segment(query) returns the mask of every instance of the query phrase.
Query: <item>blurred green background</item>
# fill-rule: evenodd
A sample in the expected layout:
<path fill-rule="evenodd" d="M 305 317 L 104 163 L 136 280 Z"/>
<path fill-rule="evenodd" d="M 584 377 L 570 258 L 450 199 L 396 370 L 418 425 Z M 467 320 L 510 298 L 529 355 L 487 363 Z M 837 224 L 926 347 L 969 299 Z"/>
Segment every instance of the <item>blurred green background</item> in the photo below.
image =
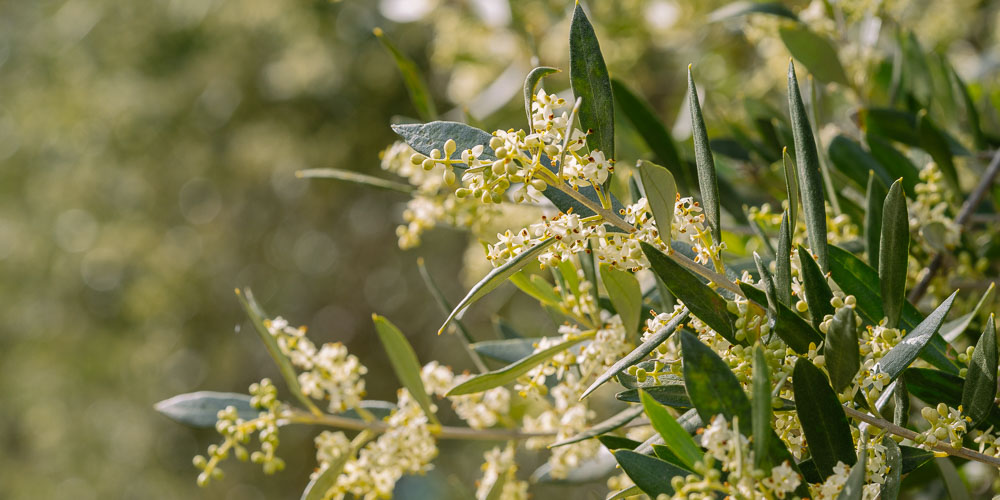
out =
<path fill-rule="evenodd" d="M 423 362 L 438 358 L 460 370 L 468 365 L 453 340 L 433 335 L 441 319 L 412 264 L 422 255 L 450 298 L 463 294 L 461 271 L 469 236 L 446 228 L 432 231 L 418 250 L 399 251 L 393 229 L 400 221 L 401 195 L 344 184 L 296 179 L 296 169 L 332 166 L 378 175 L 378 152 L 395 139 L 388 126 L 394 115 L 414 114 L 394 64 L 370 31 L 379 25 L 428 72 L 441 109 L 457 109 L 450 116 L 506 128 L 523 120 L 518 88 L 534 53 L 545 64 L 564 67 L 569 1 L 301 0 L 167 0 L 144 2 L 101 0 L 42 0 L 0 2 L 0 293 L 3 330 L 0 345 L 0 498 L 204 498 L 223 499 L 298 498 L 313 464 L 312 429 L 286 429 L 279 452 L 289 467 L 271 479 L 254 467 L 229 461 L 226 479 L 199 490 L 190 458 L 218 439 L 213 430 L 189 430 L 153 412 L 152 404 L 175 394 L 200 390 L 244 391 L 250 383 L 277 373 L 243 318 L 232 290 L 249 285 L 269 312 L 308 326 L 315 341 L 343 341 L 371 369 L 366 381 L 372 398 L 393 400 L 396 384 L 369 322 L 372 311 L 388 316 L 409 334 Z M 611 68 L 672 121 L 681 102 L 685 63 L 697 62 L 701 83 L 726 96 L 767 91 L 783 74 L 757 83 L 743 71 L 761 62 L 736 29 L 703 25 L 704 14 L 724 2 L 604 1 L 589 1 Z M 485 445 L 443 444 L 437 469 L 426 478 L 401 481 L 399 498 L 469 498 Z M 929 35 L 932 45 L 978 29 L 993 44 L 987 16 L 976 24 Z M 489 305 L 470 316 L 479 338 L 489 338 Z M 579 489 L 579 498 L 603 498 L 603 483 Z M 483 92 L 505 75 L 514 85 Z M 958 43 L 959 55 L 987 49 Z"/>

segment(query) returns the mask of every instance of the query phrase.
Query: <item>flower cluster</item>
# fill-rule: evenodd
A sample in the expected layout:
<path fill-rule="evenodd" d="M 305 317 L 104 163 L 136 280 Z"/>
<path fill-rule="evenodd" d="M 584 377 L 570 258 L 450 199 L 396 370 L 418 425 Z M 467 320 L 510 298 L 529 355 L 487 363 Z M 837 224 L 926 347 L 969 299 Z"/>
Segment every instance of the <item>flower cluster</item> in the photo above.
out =
<path fill-rule="evenodd" d="M 280 349 L 301 372 L 298 376 L 298 380 L 304 394 L 313 398 L 328 401 L 328 407 L 332 413 L 339 413 L 358 406 L 365 393 L 365 385 L 363 376 L 367 371 L 356 356 L 349 354 L 346 347 L 341 343 L 325 343 L 318 349 L 306 336 L 306 327 L 291 327 L 285 319 L 278 317 L 265 322 L 268 331 L 274 337 Z"/>
<path fill-rule="evenodd" d="M 456 414 L 472 428 L 481 429 L 492 427 L 507 419 L 510 411 L 511 396 L 509 390 L 503 387 L 497 387 L 483 392 L 448 397 Z M 436 361 L 431 361 L 422 368 L 421 375 L 424 385 L 429 393 L 442 397 L 453 387 L 471 377 L 470 375 L 463 375 L 455 376 L 450 368 L 440 364 Z"/>
<path fill-rule="evenodd" d="M 943 403 L 939 403 L 936 408 L 928 407 L 921 408 L 921 416 L 930 424 L 930 428 L 918 435 L 914 440 L 917 444 L 927 448 L 931 448 L 940 443 L 945 443 L 956 449 L 962 447 L 963 438 L 971 421 L 969 417 L 962 415 L 961 406 L 957 409 L 950 407 Z"/>
<path fill-rule="evenodd" d="M 490 498 L 496 498 L 500 500 L 526 500 L 528 496 L 528 482 L 516 479 L 516 472 L 518 468 L 515 462 L 515 454 L 516 448 L 514 443 L 510 443 L 504 448 L 495 447 L 485 453 L 482 466 L 483 476 L 478 483 L 476 494 L 476 500 L 486 500 Z M 500 494 L 495 494 L 493 490 L 500 487 Z"/>

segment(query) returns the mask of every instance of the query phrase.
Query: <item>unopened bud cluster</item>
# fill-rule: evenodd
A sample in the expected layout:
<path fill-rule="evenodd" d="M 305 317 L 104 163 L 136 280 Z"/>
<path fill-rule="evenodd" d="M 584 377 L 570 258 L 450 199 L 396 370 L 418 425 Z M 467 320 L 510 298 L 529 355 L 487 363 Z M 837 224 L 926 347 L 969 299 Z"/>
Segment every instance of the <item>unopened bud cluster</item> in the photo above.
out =
<path fill-rule="evenodd" d="M 935 407 L 925 407 L 921 409 L 921 416 L 930 424 L 930 428 L 918 435 L 914 440 L 917 444 L 927 448 L 931 448 L 939 444 L 945 444 L 957 449 L 962 447 L 963 438 L 967 430 L 967 425 L 972 422 L 969 417 L 962 415 L 961 406 L 957 409 L 949 407 L 944 403 L 940 403 Z"/>

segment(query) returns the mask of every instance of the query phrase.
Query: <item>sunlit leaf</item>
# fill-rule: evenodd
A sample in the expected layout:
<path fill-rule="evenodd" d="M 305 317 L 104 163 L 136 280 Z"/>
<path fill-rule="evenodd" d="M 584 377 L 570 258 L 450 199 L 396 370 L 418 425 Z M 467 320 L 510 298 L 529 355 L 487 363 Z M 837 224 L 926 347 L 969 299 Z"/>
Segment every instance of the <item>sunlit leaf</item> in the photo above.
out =
<path fill-rule="evenodd" d="M 216 426 L 218 412 L 230 406 L 235 407 L 240 418 L 247 420 L 255 419 L 259 414 L 260 410 L 252 407 L 250 396 L 244 394 L 207 391 L 202 391 L 178 395 L 159 402 L 153 407 L 160 413 L 180 423 L 197 428 L 208 428 Z"/>
<path fill-rule="evenodd" d="M 586 430 L 569 438 L 551 444 L 548 448 L 553 448 L 570 444 L 585 440 L 617 429 L 627 424 L 643 413 L 643 407 L 639 405 L 629 405 L 628 407 L 601 422 L 594 424 Z"/>
<path fill-rule="evenodd" d="M 727 363 L 720 358 L 712 349 L 704 344 L 692 334 L 682 330 L 681 334 L 684 380 L 690 398 L 703 422 L 710 422 L 716 415 L 721 414 L 730 422 L 735 417 L 746 426 L 752 421 L 751 405 L 738 380 Z"/>
<path fill-rule="evenodd" d="M 692 123 L 692 134 L 698 178 L 698 182 L 706 221 L 711 231 L 714 241 L 721 242 L 720 209 L 719 192 L 716 169 L 699 101 L 697 89 L 692 75 L 691 66 L 688 65 L 688 100 Z"/>
<path fill-rule="evenodd" d="M 416 190 L 413 186 L 341 169 L 325 168 L 319 169 L 308 169 L 295 172 L 296 176 L 302 178 L 323 178 L 340 180 L 373 187 L 406 193 L 412 193 Z"/>
<path fill-rule="evenodd" d="M 582 99 L 579 115 L 580 123 L 585 131 L 589 129 L 594 132 L 587 137 L 588 144 L 592 150 L 596 149 L 602 151 L 608 159 L 615 158 L 614 137 L 614 118 L 613 97 L 609 74 L 594 30 L 581 5 L 577 2 L 571 23 L 569 44 L 570 48 L 570 82 L 575 96 Z"/>
<path fill-rule="evenodd" d="M 884 355 L 877 365 L 880 371 L 889 375 L 891 379 L 895 378 L 914 361 L 920 352 L 928 343 L 935 334 L 950 310 L 957 294 L 955 291 L 918 325 L 911 331 L 895 346 Z"/>
<path fill-rule="evenodd" d="M 510 383 L 539 364 L 561 352 L 586 339 L 581 337 L 568 340 L 537 352 L 497 370 L 477 375 L 465 381 L 450 389 L 447 396 L 454 396 L 481 392 Z"/>
<path fill-rule="evenodd" d="M 525 110 L 529 126 L 529 130 L 533 129 L 532 118 L 532 104 L 535 97 L 538 84 L 544 77 L 560 71 L 556 68 L 541 66 L 543 67 L 537 67 L 531 70 L 526 77 L 523 88 L 523 93 Z"/>
<path fill-rule="evenodd" d="M 985 304 L 989 303 L 996 286 L 996 282 L 991 282 L 987 289 L 980 298 L 975 307 L 967 313 L 957 318 L 942 325 L 940 329 L 941 336 L 947 341 L 952 341 L 962 334 L 968 327 L 971 322 L 980 312 Z"/>
<path fill-rule="evenodd" d="M 867 440 L 861 440 L 861 445 L 857 461 L 851 469 L 840 493 L 836 500 L 861 500 L 863 495 L 866 478 L 867 448 Z"/>
<path fill-rule="evenodd" d="M 794 66 L 790 61 L 788 71 L 788 95 L 790 115 L 795 145 L 795 160 L 797 169 L 799 186 L 808 236 L 810 250 L 816 255 L 819 266 L 825 272 L 829 269 L 827 253 L 827 236 L 825 203 L 822 177 L 816 143 L 802 99 L 796 77 Z M 824 64 L 830 64 L 828 59 Z"/>
<path fill-rule="evenodd" d="M 799 203 L 799 189 L 795 162 L 788 153 L 787 146 L 782 151 L 782 163 L 788 206 L 787 213 L 790 226 L 794 228 L 796 220 Z"/>
<path fill-rule="evenodd" d="M 455 140 L 458 153 L 482 144 L 484 151 L 479 159 L 497 159 L 489 145 L 491 135 L 483 130 L 461 123 L 448 121 L 433 121 L 425 124 L 393 124 L 392 128 L 412 149 L 426 156 L 430 156 L 432 150 L 436 149 L 443 150 L 444 143 L 449 139 Z M 455 168 L 468 168 L 458 162 Z"/>
<path fill-rule="evenodd" d="M 665 168 L 650 162 L 640 160 L 637 165 L 647 201 L 654 218 L 660 239 L 669 247 L 674 210 L 676 202 L 677 190 L 673 175 Z"/>
<path fill-rule="evenodd" d="M 601 279 L 615 309 L 621 318 L 625 331 L 631 334 L 638 330 L 641 318 L 642 300 L 642 292 L 638 281 L 632 273 L 612 268 L 606 264 L 600 264 L 600 271 Z"/>
<path fill-rule="evenodd" d="M 774 278 L 776 291 L 779 302 L 787 306 L 792 306 L 791 297 L 792 297 L 791 280 L 791 230 L 790 223 L 787 211 L 782 216 L 781 223 L 779 229 L 777 254 L 776 257 L 776 272 Z"/>
<path fill-rule="evenodd" d="M 647 393 L 640 389 L 639 393 L 643 408 L 653 427 L 663 439 L 666 446 L 681 460 L 681 464 L 687 466 L 689 470 L 694 470 L 695 464 L 703 459 L 704 454 L 688 433 L 681 427 L 670 413 Z"/>
<path fill-rule="evenodd" d="M 664 406 L 682 409 L 688 409 L 693 407 L 682 381 L 678 381 L 678 383 L 669 385 L 664 385 L 630 389 L 620 392 L 615 395 L 616 399 L 626 402 L 641 402 L 640 393 L 645 393 L 660 404 Z"/>
<path fill-rule="evenodd" d="M 856 318 L 854 308 L 844 307 L 835 313 L 827 331 L 825 350 L 826 367 L 834 389 L 839 392 L 851 384 L 855 375 L 860 367 L 860 357 Z"/>
<path fill-rule="evenodd" d="M 883 206 L 883 219 L 881 231 L 878 271 L 883 309 L 888 320 L 886 324 L 890 327 L 896 327 L 902 314 L 903 304 L 906 300 L 905 296 L 906 274 L 909 244 L 909 221 L 905 199 L 900 181 L 896 180 L 890 187 Z"/>
<path fill-rule="evenodd" d="M 837 51 L 828 38 L 816 33 L 803 24 L 782 26 L 779 30 L 780 37 L 786 47 L 795 59 L 799 60 L 816 79 L 823 82 L 833 82 L 849 86 L 849 81 L 839 59 Z M 797 151 L 796 158 L 801 161 Z"/>
<path fill-rule="evenodd" d="M 482 341 L 471 344 L 471 348 L 476 352 L 482 355 L 508 364 L 524 358 L 534 353 L 535 345 L 544 338 L 515 338 L 511 339 L 492 340 Z M 546 337 L 551 340 L 558 340 L 560 337 Z"/>
<path fill-rule="evenodd" d="M 379 338 L 389 359 L 390 363 L 397 377 L 414 399 L 419 404 L 430 421 L 437 424 L 437 422 L 432 403 L 423 384 L 421 377 L 421 366 L 411 345 L 402 332 L 385 317 L 373 314 L 372 318 Z"/>

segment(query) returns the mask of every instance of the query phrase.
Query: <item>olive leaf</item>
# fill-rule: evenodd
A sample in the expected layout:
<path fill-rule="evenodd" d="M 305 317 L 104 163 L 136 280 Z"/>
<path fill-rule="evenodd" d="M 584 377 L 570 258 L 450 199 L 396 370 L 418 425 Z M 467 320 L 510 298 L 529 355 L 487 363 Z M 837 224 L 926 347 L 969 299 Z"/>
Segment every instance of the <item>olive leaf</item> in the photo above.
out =
<path fill-rule="evenodd" d="M 864 150 L 860 144 L 843 135 L 838 135 L 831 142 L 828 148 L 829 157 L 834 166 L 860 188 L 864 188 L 867 184 L 869 173 L 873 172 L 885 184 L 889 184 L 894 180 L 885 168 L 871 154 Z"/>
<path fill-rule="evenodd" d="M 816 143 L 802 99 L 796 77 L 794 64 L 790 61 L 788 71 L 788 95 L 790 115 L 795 145 L 795 159 L 810 249 L 816 256 L 820 267 L 825 273 L 828 269 L 826 216 L 822 177 Z M 825 60 L 823 64 L 830 64 L 830 60 Z"/>
<path fill-rule="evenodd" d="M 682 381 L 676 384 L 663 385 L 629 389 L 618 393 L 614 396 L 620 401 L 636 403 L 641 402 L 640 393 L 644 393 L 660 404 L 664 406 L 681 409 L 688 409 L 693 407 Z"/>
<path fill-rule="evenodd" d="M 681 336 L 684 382 L 689 396 L 703 422 L 710 422 L 716 415 L 721 414 L 730 422 L 735 417 L 745 424 L 752 422 L 752 411 L 750 403 L 740 383 L 727 363 L 721 359 L 715 351 L 701 342 L 697 337 L 686 331 L 680 331 Z"/>
<path fill-rule="evenodd" d="M 863 493 L 866 477 L 867 447 L 867 440 L 862 438 L 857 460 L 851 469 L 847 479 L 844 484 L 843 488 L 837 498 L 837 500 L 861 500 Z"/>
<path fill-rule="evenodd" d="M 534 352 L 535 346 L 539 341 L 544 339 L 553 340 L 560 340 L 562 337 L 544 337 L 542 338 L 522 338 L 491 340 L 482 341 L 471 344 L 471 348 L 477 353 L 495 360 L 507 363 L 511 363 L 524 358 L 530 355 Z"/>
<path fill-rule="evenodd" d="M 692 136 L 694 147 L 699 186 L 705 218 L 715 242 L 721 242 L 720 209 L 719 192 L 716 169 L 703 117 L 696 86 L 692 74 L 691 65 L 688 65 L 688 99 L 692 123 Z"/>
<path fill-rule="evenodd" d="M 867 254 L 869 263 L 874 267 L 878 266 L 881 232 L 883 217 L 883 207 L 887 192 L 885 187 L 879 179 L 870 171 L 866 191 L 866 211 L 863 231 Z"/>
<path fill-rule="evenodd" d="M 255 419 L 261 411 L 251 406 L 251 397 L 245 394 L 207 391 L 200 391 L 192 393 L 178 395 L 157 403 L 154 407 L 158 412 L 180 423 L 197 428 L 207 428 L 214 427 L 218 419 L 218 412 L 230 406 L 235 407 L 240 418 L 247 420 Z"/>
<path fill-rule="evenodd" d="M 694 470 L 696 464 L 704 458 L 704 454 L 686 430 L 680 426 L 670 413 L 644 390 L 639 389 L 639 394 L 643 408 L 653 428 L 662 438 L 667 448 L 681 460 L 681 464 L 690 470 Z"/>
<path fill-rule="evenodd" d="M 793 57 L 801 62 L 817 80 L 824 82 L 833 82 L 849 86 L 849 81 L 835 49 L 829 39 L 812 31 L 805 24 L 785 25 L 779 29 L 780 38 Z"/>
<path fill-rule="evenodd" d="M 799 204 L 799 189 L 796 171 L 796 164 L 789 154 L 786 146 L 782 150 L 782 162 L 788 205 L 787 211 L 790 227 L 795 227 L 797 212 Z"/>
<path fill-rule="evenodd" d="M 791 288 L 791 236 L 792 230 L 787 210 L 783 215 L 779 229 L 777 254 L 776 257 L 776 272 L 774 278 L 778 301 L 787 306 L 791 306 L 792 289 Z"/>
<path fill-rule="evenodd" d="M 692 314 L 716 331 L 734 345 L 739 343 L 735 338 L 735 333 L 732 317 L 727 308 L 727 302 L 717 293 L 699 280 L 696 276 L 651 245 L 642 242 L 641 247 L 648 260 L 654 273 L 660 277 L 673 295 L 682 301 Z"/>
<path fill-rule="evenodd" d="M 424 78 L 415 62 L 399 50 L 389 39 L 380 28 L 376 28 L 372 31 L 393 58 L 402 76 L 411 101 L 420 116 L 424 120 L 434 120 L 437 114 L 433 100 Z"/>
<path fill-rule="evenodd" d="M 385 317 L 373 313 L 372 318 L 379 338 L 385 350 L 396 376 L 423 410 L 428 419 L 434 424 L 438 423 L 431 400 L 427 393 L 421 378 L 421 366 L 411 345 L 402 332 Z"/>
<path fill-rule="evenodd" d="M 908 157 L 898 150 L 887 139 L 869 132 L 866 136 L 866 141 L 872 155 L 886 170 L 890 179 L 903 179 L 904 191 L 912 197 L 915 193 L 915 187 L 919 180 L 919 169 L 912 163 Z"/>
<path fill-rule="evenodd" d="M 995 405 L 994 401 L 997 393 L 997 382 L 998 360 L 995 318 L 992 313 L 986 323 L 985 329 L 977 343 L 970 360 L 968 371 L 963 387 L 962 400 L 963 413 L 971 419 L 970 428 L 975 427 L 983 422 Z"/>
<path fill-rule="evenodd" d="M 534 353 L 524 358 L 499 369 L 477 375 L 455 386 L 448 391 L 447 397 L 481 392 L 513 382 L 518 377 L 532 369 L 532 368 L 584 340 L 586 338 L 578 337 L 563 342 Z"/>
<path fill-rule="evenodd" d="M 890 188 L 883 204 L 883 219 L 880 242 L 878 273 L 883 307 L 889 327 L 896 327 L 899 323 L 905 300 L 906 271 L 908 262 L 909 234 L 909 219 L 901 183 L 898 179 Z"/>
<path fill-rule="evenodd" d="M 638 330 L 641 318 L 642 300 L 643 298 L 639 283 L 635 276 L 630 272 L 614 269 L 606 264 L 600 264 L 600 271 L 601 279 L 615 309 L 619 314 L 626 332 L 633 334 Z"/>
<path fill-rule="evenodd" d="M 445 142 L 449 139 L 454 139 L 459 152 L 478 146 L 483 146 L 484 150 L 480 158 L 496 160 L 493 150 L 489 146 L 491 135 L 483 130 L 461 123 L 449 121 L 434 121 L 421 124 L 395 124 L 391 126 L 392 130 L 404 140 L 412 149 L 426 156 L 430 156 L 433 149 L 442 149 Z M 454 166 L 461 169 L 468 166 L 457 162 Z"/>
<path fill-rule="evenodd" d="M 677 193 L 677 188 L 673 175 L 665 168 L 650 162 L 640 160 L 637 165 L 647 201 L 654 218 L 660 239 L 668 246 L 670 245 L 671 232 Z"/>
<path fill-rule="evenodd" d="M 858 327 L 853 307 L 843 307 L 835 313 L 827 331 L 825 347 L 825 353 L 826 367 L 830 377 L 833 389 L 839 392 L 851 384 L 860 366 L 860 358 L 858 334 Z"/>
<path fill-rule="evenodd" d="M 333 179 L 350 182 L 357 184 L 410 194 L 414 192 L 416 188 L 410 185 L 362 174 L 347 170 L 330 168 L 321 168 L 317 169 L 307 169 L 296 172 L 296 177 L 303 178 L 320 178 Z"/>
<path fill-rule="evenodd" d="M 707 17 L 707 21 L 710 23 L 743 16 L 750 14 L 769 14 L 777 17 L 781 17 L 797 21 L 798 19 L 794 12 L 790 10 L 781 3 L 771 2 L 737 1 L 719 8 L 710 13 Z"/>
<path fill-rule="evenodd" d="M 754 451 L 755 465 L 759 468 L 763 467 L 768 451 L 771 428 L 772 406 L 770 371 L 764 352 L 763 346 L 759 343 L 753 347 L 752 376 L 752 388 L 751 407 L 753 418 Z"/>
<path fill-rule="evenodd" d="M 687 476 L 689 471 L 671 464 L 663 460 L 630 450 L 617 450 L 613 452 L 615 457 L 622 469 L 635 484 L 645 493 L 654 498 L 661 494 L 672 495 L 674 491 L 670 484 L 670 479 L 675 476 Z"/>
<path fill-rule="evenodd" d="M 812 321 L 813 326 L 817 328 L 827 314 L 834 314 L 834 309 L 831 303 L 833 294 L 824 274 L 819 268 L 807 249 L 799 244 L 798 251 L 800 266 L 800 271 L 803 281 L 803 287 L 805 298 Z"/>
<path fill-rule="evenodd" d="M 850 425 L 836 394 L 827 381 L 826 375 L 806 358 L 799 358 L 794 367 L 792 378 L 798 419 L 805 435 L 815 465 L 823 480 L 833 474 L 833 469 L 838 461 L 852 466 L 856 459 Z"/>
<path fill-rule="evenodd" d="M 777 313 L 779 302 L 777 297 L 777 293 L 773 278 L 767 265 L 755 251 L 753 254 L 754 262 L 760 276 L 760 281 L 764 286 L 765 295 L 767 300 L 768 312 L 769 318 L 774 319 Z"/>
<path fill-rule="evenodd" d="M 581 5 L 577 2 L 571 23 L 569 40 L 570 52 L 570 80 L 574 95 L 583 100 L 578 115 L 584 130 L 594 131 L 586 138 L 590 148 L 602 151 L 609 160 L 615 157 L 614 138 L 614 119 L 613 96 L 609 74 L 594 30 Z"/>
<path fill-rule="evenodd" d="M 895 378 L 912 363 L 935 334 L 947 315 L 957 295 L 957 291 L 952 294 L 897 344 L 884 355 L 877 365 L 880 371 L 889 375 L 891 379 Z"/>
<path fill-rule="evenodd" d="M 958 180 L 958 176 L 954 162 L 951 147 L 945 135 L 938 129 L 930 118 L 926 110 L 922 110 L 917 116 L 917 131 L 920 143 L 919 147 L 925 150 L 933 159 L 942 173 L 947 185 L 957 194 L 961 192 Z"/>
<path fill-rule="evenodd" d="M 612 78 L 611 83 L 615 101 L 617 107 L 637 131 L 654 155 L 656 160 L 671 172 L 686 192 L 694 188 L 694 177 L 691 173 L 687 163 L 682 160 L 672 137 L 662 122 L 651 109 L 648 103 L 644 101 L 619 80 Z"/>
<path fill-rule="evenodd" d="M 882 438 L 881 442 L 885 448 L 886 472 L 882 486 L 880 488 L 880 500 L 897 500 L 901 486 L 901 475 L 903 466 L 902 461 L 901 450 L 891 434 L 887 433 Z"/>
<path fill-rule="evenodd" d="M 558 441 L 548 446 L 549 448 L 553 448 L 570 444 L 585 440 L 617 429 L 627 424 L 643 413 L 644 409 L 639 405 L 629 405 L 628 407 L 601 422 L 594 424 L 586 430 L 575 435 L 569 438 Z"/>
<path fill-rule="evenodd" d="M 523 96 L 529 131 L 533 131 L 534 127 L 532 121 L 532 104 L 535 97 L 535 93 L 538 83 L 546 76 L 560 71 L 559 69 L 550 67 L 541 66 L 531 70 L 526 77 L 523 87 Z"/>

